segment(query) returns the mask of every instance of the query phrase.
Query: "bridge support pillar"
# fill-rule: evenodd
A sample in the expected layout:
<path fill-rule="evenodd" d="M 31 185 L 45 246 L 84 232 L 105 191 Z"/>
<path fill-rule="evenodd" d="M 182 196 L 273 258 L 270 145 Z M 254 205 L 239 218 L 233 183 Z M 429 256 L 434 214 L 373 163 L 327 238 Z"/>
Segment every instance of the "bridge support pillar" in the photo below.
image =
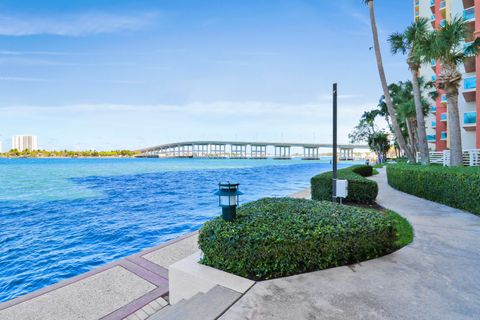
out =
<path fill-rule="evenodd" d="M 303 160 L 318 160 L 320 159 L 319 154 L 319 148 L 317 147 L 304 146 L 303 148 L 304 154 Z"/>
<path fill-rule="evenodd" d="M 226 156 L 226 145 L 224 144 L 214 144 L 210 146 L 210 154 L 215 158 L 225 158 Z"/>
<path fill-rule="evenodd" d="M 251 145 L 251 150 L 250 154 L 251 158 L 258 159 L 266 159 L 267 157 L 267 146 L 265 145 Z"/>
<path fill-rule="evenodd" d="M 275 150 L 274 157 L 274 159 L 284 160 L 282 159 L 291 159 L 291 147 L 289 146 L 274 146 Z"/>
<path fill-rule="evenodd" d="M 232 144 L 231 147 L 231 152 L 230 154 L 231 158 L 243 159 L 247 158 L 247 146 L 245 145 L 240 145 Z"/>

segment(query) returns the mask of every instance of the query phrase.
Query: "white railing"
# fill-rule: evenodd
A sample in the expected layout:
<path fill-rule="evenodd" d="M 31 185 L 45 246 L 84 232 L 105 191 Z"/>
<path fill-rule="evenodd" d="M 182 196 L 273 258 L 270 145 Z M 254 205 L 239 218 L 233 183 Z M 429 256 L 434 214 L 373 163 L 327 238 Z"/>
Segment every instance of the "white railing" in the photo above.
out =
<path fill-rule="evenodd" d="M 432 151 L 429 153 L 430 159 L 430 164 L 440 164 L 444 166 L 450 166 L 450 150 L 445 150 L 443 151 Z M 480 149 L 473 149 L 469 150 L 463 150 L 463 162 L 465 166 L 480 166 Z M 417 153 L 417 162 L 420 162 L 420 153 Z"/>

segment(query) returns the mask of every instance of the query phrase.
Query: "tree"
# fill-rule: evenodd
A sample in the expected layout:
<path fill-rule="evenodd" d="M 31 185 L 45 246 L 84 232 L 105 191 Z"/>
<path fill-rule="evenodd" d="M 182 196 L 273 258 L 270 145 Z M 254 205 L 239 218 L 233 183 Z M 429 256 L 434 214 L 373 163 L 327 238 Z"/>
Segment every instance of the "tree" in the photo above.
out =
<path fill-rule="evenodd" d="M 398 143 L 400 147 L 405 153 L 410 162 L 415 162 L 415 157 L 411 149 L 407 146 L 404 138 L 401 133 L 401 130 L 396 118 L 394 106 L 389 92 L 383 64 L 378 35 L 378 31 L 376 23 L 374 7 L 374 0 L 361 0 L 364 4 L 368 5 L 370 14 L 370 19 L 371 25 L 374 44 L 374 48 L 375 52 L 378 70 L 387 108 L 391 118 L 392 126 L 395 135 Z"/>
<path fill-rule="evenodd" d="M 368 143 L 370 148 L 378 154 L 380 162 L 384 162 L 387 158 L 387 154 L 390 149 L 391 149 L 391 145 L 389 137 L 389 134 L 383 130 L 382 130 L 375 133 L 368 138 Z"/>
<path fill-rule="evenodd" d="M 428 58 L 438 60 L 442 63 L 442 68 L 436 82 L 437 89 L 444 90 L 447 98 L 448 119 L 451 159 L 450 166 L 463 166 L 463 159 L 461 129 L 458 105 L 459 88 L 462 79 L 462 75 L 458 68 L 463 62 L 465 58 L 477 55 L 480 47 L 480 38 L 477 38 L 472 42 L 465 46 L 463 44 L 464 39 L 469 36 L 467 30 L 467 26 L 462 17 L 455 17 L 451 21 L 447 21 L 445 26 L 431 33 L 427 40 L 425 51 Z"/>
<path fill-rule="evenodd" d="M 379 160 L 383 159 L 384 160 L 386 159 L 386 155 L 391 146 L 388 137 L 389 135 L 383 130 L 379 130 L 375 122 L 377 116 L 381 115 L 381 111 L 377 109 L 372 110 L 364 112 L 359 122 L 359 123 L 349 135 L 349 137 L 352 143 L 359 142 L 367 142 L 371 150 L 377 154 Z M 386 147 L 385 142 L 385 136 L 387 140 L 388 148 Z"/>
<path fill-rule="evenodd" d="M 408 55 L 407 59 L 407 63 L 412 75 L 413 99 L 415 109 L 417 128 L 418 145 L 421 157 L 421 162 L 424 166 L 429 164 L 429 154 L 424 114 L 423 115 L 420 88 L 418 77 L 419 72 L 422 62 L 425 62 L 426 53 L 424 49 L 427 45 L 425 42 L 428 37 L 428 30 L 427 26 L 429 22 L 427 18 L 419 18 L 406 29 L 404 33 L 394 33 L 389 37 L 392 53 L 396 54 L 400 53 Z"/>
<path fill-rule="evenodd" d="M 413 88 L 413 83 L 410 81 L 401 82 L 389 84 L 389 89 L 393 102 L 396 107 L 397 114 L 396 114 L 404 139 L 408 141 L 409 147 L 416 152 L 419 148 L 418 144 L 419 137 L 417 133 L 418 131 L 418 127 L 415 102 L 414 103 Z M 427 100 L 423 98 L 421 93 L 426 86 L 422 77 L 417 79 L 417 80 L 420 91 L 420 111 L 423 117 L 428 114 L 429 104 Z"/>

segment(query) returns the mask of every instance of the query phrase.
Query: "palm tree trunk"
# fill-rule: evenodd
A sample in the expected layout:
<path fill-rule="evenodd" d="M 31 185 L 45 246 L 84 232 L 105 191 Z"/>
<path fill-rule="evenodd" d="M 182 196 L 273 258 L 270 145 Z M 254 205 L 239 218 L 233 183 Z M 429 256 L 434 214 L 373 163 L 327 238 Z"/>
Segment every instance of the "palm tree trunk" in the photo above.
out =
<path fill-rule="evenodd" d="M 425 120 L 421 100 L 421 96 L 418 79 L 418 69 L 413 68 L 411 69 L 412 75 L 412 80 L 414 101 L 416 113 L 417 127 L 418 141 L 418 145 L 420 153 L 421 161 L 422 165 L 429 165 L 429 152 L 426 131 Z"/>
<path fill-rule="evenodd" d="M 403 137 L 396 117 L 395 110 L 389 91 L 384 69 L 383 64 L 379 42 L 374 9 L 374 5 L 373 0 L 369 0 L 368 3 L 370 14 L 370 18 L 372 31 L 377 64 L 379 74 L 387 108 L 391 118 L 392 126 L 401 150 L 403 150 L 410 162 L 415 163 L 415 157 L 412 151 L 407 146 L 404 137 Z"/>
<path fill-rule="evenodd" d="M 446 88 L 447 102 L 449 136 L 450 144 L 450 166 L 463 166 L 463 155 L 462 146 L 461 131 L 459 114 L 458 103 L 458 87 L 452 88 Z"/>
<path fill-rule="evenodd" d="M 415 153 L 416 153 L 415 140 L 415 136 L 414 127 L 412 123 L 411 119 L 407 118 L 405 121 L 406 127 L 407 127 L 408 137 L 408 143 L 410 147 L 411 150 Z"/>

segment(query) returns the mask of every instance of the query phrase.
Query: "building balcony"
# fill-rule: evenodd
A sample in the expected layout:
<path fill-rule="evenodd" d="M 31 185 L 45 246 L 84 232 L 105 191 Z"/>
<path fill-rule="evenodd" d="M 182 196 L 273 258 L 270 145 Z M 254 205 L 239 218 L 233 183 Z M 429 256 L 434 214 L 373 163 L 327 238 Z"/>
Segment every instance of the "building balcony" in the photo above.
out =
<path fill-rule="evenodd" d="M 475 7 L 472 7 L 465 9 L 463 13 L 463 19 L 467 22 L 474 22 L 475 20 Z"/>
<path fill-rule="evenodd" d="M 435 59 L 432 59 L 431 62 L 431 66 L 434 70 L 436 68 L 437 62 Z"/>
<path fill-rule="evenodd" d="M 476 112 L 465 112 L 464 115 L 463 128 L 468 131 L 475 131 L 476 129 L 477 120 L 476 117 Z"/>
<path fill-rule="evenodd" d="M 431 106 L 430 111 L 431 113 L 435 114 L 437 109 L 436 106 Z"/>
<path fill-rule="evenodd" d="M 440 22 L 440 27 L 442 27 L 442 28 L 446 26 L 446 19 L 442 19 Z"/>
<path fill-rule="evenodd" d="M 433 82 L 435 82 L 437 80 L 437 76 L 436 75 L 432 75 L 431 80 Z"/>
<path fill-rule="evenodd" d="M 469 77 L 464 79 L 464 83 L 463 88 L 464 89 L 463 94 L 466 102 L 471 102 L 476 101 L 476 78 L 475 76 L 473 77 Z"/>
<path fill-rule="evenodd" d="M 432 143 L 436 142 L 436 135 L 434 134 L 432 135 L 427 135 L 427 141 Z"/>
<path fill-rule="evenodd" d="M 463 15 L 463 19 L 465 20 L 466 24 L 466 34 L 465 39 L 468 43 L 469 42 L 474 40 L 475 22 L 475 7 L 471 7 L 469 8 L 464 10 Z"/>
<path fill-rule="evenodd" d="M 471 73 L 476 72 L 476 61 L 475 56 L 471 55 L 473 56 L 467 56 L 464 60 L 464 64 L 465 72 L 467 73 Z M 467 49 L 471 44 L 471 42 L 468 42 L 464 43 L 464 48 L 465 54 Z"/>
<path fill-rule="evenodd" d="M 442 113 L 440 116 L 440 118 L 442 122 L 446 122 L 447 120 L 447 114 L 446 113 Z"/>
<path fill-rule="evenodd" d="M 440 4 L 440 11 L 442 11 L 446 10 L 446 1 L 441 1 Z"/>
<path fill-rule="evenodd" d="M 475 57 L 468 57 L 464 59 L 464 64 L 465 72 L 467 73 L 471 73 L 476 72 L 476 61 Z"/>
<path fill-rule="evenodd" d="M 472 73 L 476 72 L 476 57 L 473 55 L 469 55 L 464 59 L 464 63 L 465 73 Z M 464 43 L 464 50 L 465 54 L 468 47 L 473 43 L 469 42 L 465 42 L 467 43 Z"/>
<path fill-rule="evenodd" d="M 442 131 L 441 134 L 441 140 L 447 140 L 448 134 L 447 136 L 447 131 Z"/>
<path fill-rule="evenodd" d="M 441 97 L 441 103 L 443 104 L 447 104 L 448 101 L 447 100 L 446 94 L 442 94 Z"/>
<path fill-rule="evenodd" d="M 475 2 L 475 0 L 463 0 L 463 7 L 465 8 L 469 8 L 474 6 Z"/>
<path fill-rule="evenodd" d="M 436 128 L 436 121 L 432 121 L 431 123 L 431 127 L 434 128 Z"/>

